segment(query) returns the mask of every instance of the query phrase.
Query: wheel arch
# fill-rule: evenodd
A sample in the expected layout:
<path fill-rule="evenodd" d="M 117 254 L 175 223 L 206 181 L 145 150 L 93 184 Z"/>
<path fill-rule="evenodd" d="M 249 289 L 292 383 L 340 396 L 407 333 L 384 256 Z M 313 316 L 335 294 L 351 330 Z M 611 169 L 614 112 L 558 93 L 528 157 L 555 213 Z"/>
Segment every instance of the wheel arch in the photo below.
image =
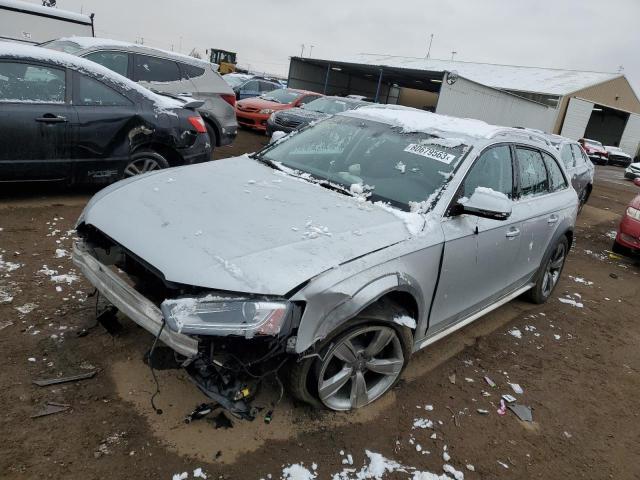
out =
<path fill-rule="evenodd" d="M 202 111 L 199 111 L 206 125 L 210 126 L 213 130 L 216 136 L 215 140 L 212 144 L 212 146 L 220 147 L 221 131 L 221 127 L 217 121 L 217 120 L 207 113 Z"/>
<path fill-rule="evenodd" d="M 171 167 L 183 165 L 184 161 L 181 155 L 174 149 L 164 144 L 155 142 L 152 142 L 138 145 L 131 154 L 132 158 L 138 154 L 143 151 L 150 150 L 156 152 L 164 157 L 167 161 Z"/>

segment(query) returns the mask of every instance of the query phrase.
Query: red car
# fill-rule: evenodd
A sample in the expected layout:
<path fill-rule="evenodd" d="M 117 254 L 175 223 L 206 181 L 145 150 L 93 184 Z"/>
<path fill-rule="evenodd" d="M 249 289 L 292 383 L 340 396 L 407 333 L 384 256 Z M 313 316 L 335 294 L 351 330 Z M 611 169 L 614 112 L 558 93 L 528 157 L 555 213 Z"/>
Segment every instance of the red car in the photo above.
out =
<path fill-rule="evenodd" d="M 261 131 L 266 131 L 267 120 L 273 112 L 302 106 L 324 95 L 309 91 L 286 88 L 271 91 L 264 94 L 259 97 L 249 98 L 237 102 L 236 107 L 236 115 L 238 123 L 241 126 L 255 129 Z"/>
<path fill-rule="evenodd" d="M 617 253 L 624 254 L 636 254 L 640 253 L 640 193 L 631 201 L 620 223 L 614 244 L 612 250 Z M 640 178 L 635 178 L 634 184 L 640 187 Z"/>
<path fill-rule="evenodd" d="M 609 152 L 607 151 L 602 143 L 596 140 L 583 138 L 578 141 L 582 146 L 586 152 L 592 162 L 596 164 L 601 164 L 605 165 L 608 164 Z"/>

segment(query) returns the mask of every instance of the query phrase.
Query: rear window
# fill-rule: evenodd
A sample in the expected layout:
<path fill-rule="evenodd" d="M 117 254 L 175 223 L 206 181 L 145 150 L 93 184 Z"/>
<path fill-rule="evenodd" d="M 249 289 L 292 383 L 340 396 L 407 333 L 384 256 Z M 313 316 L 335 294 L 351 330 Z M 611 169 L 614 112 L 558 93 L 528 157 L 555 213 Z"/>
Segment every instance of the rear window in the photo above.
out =
<path fill-rule="evenodd" d="M 181 77 L 180 71 L 178 65 L 175 61 L 139 54 L 135 56 L 135 81 L 160 82 L 170 82 L 179 81 Z"/>
<path fill-rule="evenodd" d="M 66 40 L 54 40 L 40 45 L 38 45 L 44 48 L 67 53 L 71 54 L 75 54 L 83 48 L 77 43 L 72 41 Z"/>
<path fill-rule="evenodd" d="M 205 74 L 205 69 L 203 68 L 192 65 L 181 63 L 180 66 L 183 74 L 183 78 L 190 78 L 188 79 L 196 78 L 201 76 Z"/>

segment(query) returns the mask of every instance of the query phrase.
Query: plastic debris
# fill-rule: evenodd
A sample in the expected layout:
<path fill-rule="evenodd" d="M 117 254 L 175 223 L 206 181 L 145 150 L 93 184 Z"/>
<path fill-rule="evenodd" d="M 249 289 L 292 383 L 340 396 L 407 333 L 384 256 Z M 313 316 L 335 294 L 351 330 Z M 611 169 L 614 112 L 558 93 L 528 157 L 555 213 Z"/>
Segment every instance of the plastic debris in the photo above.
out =
<path fill-rule="evenodd" d="M 489 377 L 488 376 L 484 376 L 484 379 L 487 384 L 491 387 L 493 388 L 496 387 L 496 383 Z"/>
<path fill-rule="evenodd" d="M 483 409 L 477 409 L 477 413 L 482 414 L 480 415 L 485 415 L 489 414 L 489 410 Z"/>
<path fill-rule="evenodd" d="M 31 416 L 31 418 L 37 418 L 50 415 L 55 414 L 69 410 L 71 407 L 71 405 L 54 402 L 46 402 L 46 403 L 41 410 Z"/>
<path fill-rule="evenodd" d="M 497 411 L 498 414 L 502 416 L 506 414 L 506 405 L 503 399 L 501 399 L 500 402 L 500 407 Z"/>
<path fill-rule="evenodd" d="M 93 378 L 97 374 L 98 370 L 94 370 L 89 372 L 81 374 L 71 376 L 55 378 L 50 379 L 34 380 L 33 383 L 41 387 L 65 383 Z"/>
<path fill-rule="evenodd" d="M 455 384 L 456 382 L 456 377 L 455 373 L 453 373 L 449 375 L 448 378 L 451 384 Z"/>
<path fill-rule="evenodd" d="M 519 394 L 523 394 L 523 390 L 519 384 L 515 383 L 511 383 L 509 384 L 514 392 L 514 393 Z"/>
<path fill-rule="evenodd" d="M 503 394 L 502 397 L 503 400 L 508 403 L 512 403 L 516 402 L 517 399 L 513 396 L 509 394 Z"/>
<path fill-rule="evenodd" d="M 522 421 L 531 422 L 533 421 L 531 408 L 523 405 L 515 404 L 513 405 L 508 405 L 509 410 L 510 410 Z"/>

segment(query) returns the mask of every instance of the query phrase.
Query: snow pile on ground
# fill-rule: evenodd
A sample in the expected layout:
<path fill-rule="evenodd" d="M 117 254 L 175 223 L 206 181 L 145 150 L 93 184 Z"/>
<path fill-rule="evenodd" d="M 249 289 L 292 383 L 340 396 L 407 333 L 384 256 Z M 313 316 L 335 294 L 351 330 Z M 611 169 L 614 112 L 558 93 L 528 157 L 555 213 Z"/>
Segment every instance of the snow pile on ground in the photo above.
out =
<path fill-rule="evenodd" d="M 581 295 L 577 293 L 573 295 L 577 298 L 573 298 L 572 295 L 566 295 L 566 297 L 560 297 L 558 300 L 562 303 L 570 305 L 577 308 L 583 308 L 584 306 L 581 300 Z"/>
<path fill-rule="evenodd" d="M 508 333 L 516 338 L 521 339 L 522 337 L 522 333 L 518 328 L 514 328 L 510 330 L 509 331 Z"/>
<path fill-rule="evenodd" d="M 580 277 L 576 277 L 569 275 L 569 278 L 573 279 L 576 283 L 584 284 L 585 285 L 590 286 L 594 284 L 594 282 L 585 280 L 584 278 Z"/>
<path fill-rule="evenodd" d="M 6 261 L 4 260 L 2 255 L 0 255 L 0 273 L 7 273 L 12 272 L 16 270 L 22 266 L 22 264 L 13 262 Z"/>
<path fill-rule="evenodd" d="M 416 327 L 416 320 L 406 315 L 399 315 L 394 318 L 394 322 L 400 325 L 405 326 L 411 329 L 415 329 Z"/>
<path fill-rule="evenodd" d="M 282 473 L 281 480 L 312 480 L 316 478 L 315 474 L 301 464 L 293 464 L 284 468 Z"/>

